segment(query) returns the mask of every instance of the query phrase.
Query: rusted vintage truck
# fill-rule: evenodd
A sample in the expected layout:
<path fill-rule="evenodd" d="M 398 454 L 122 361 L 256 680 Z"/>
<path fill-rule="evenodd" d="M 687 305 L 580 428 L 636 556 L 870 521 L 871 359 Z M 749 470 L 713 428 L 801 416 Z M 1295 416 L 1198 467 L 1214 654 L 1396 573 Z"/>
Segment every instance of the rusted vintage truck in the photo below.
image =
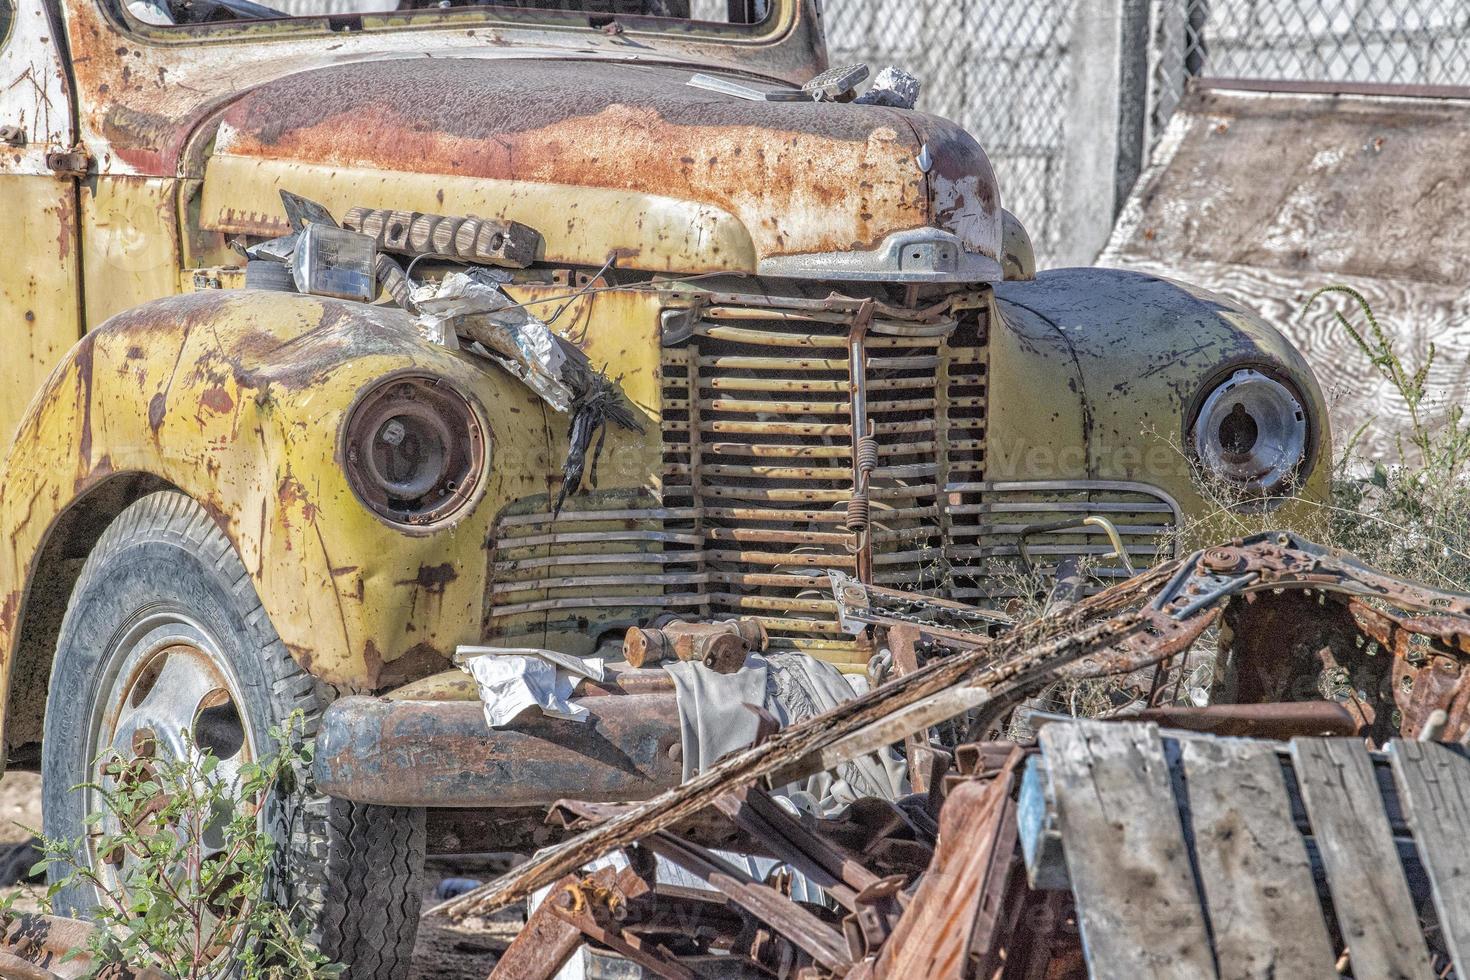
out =
<path fill-rule="evenodd" d="M 1270 508 L 1323 498 L 1330 445 L 1323 399 L 1307 365 L 1273 327 L 1208 293 L 1142 274 L 1080 268 L 1039 273 L 980 146 L 954 124 L 907 108 L 903 93 L 851 102 L 857 73 L 829 73 L 816 0 L 615 0 L 335 5 L 329 14 L 235 0 L 0 0 L 0 324 L 7 350 L 0 422 L 10 441 L 0 480 L 0 657 L 7 764 L 44 772 L 46 832 L 77 837 L 94 799 L 73 790 L 101 750 L 179 752 L 184 729 L 233 766 L 265 749 L 267 728 L 301 709 L 319 740 L 318 783 L 303 782 L 276 815 L 286 880 L 323 947 L 360 977 L 400 976 L 413 942 L 423 853 L 508 841 L 528 808 L 562 796 L 614 800 L 643 796 L 679 778 L 674 698 L 658 671 L 622 670 L 588 691 L 594 724 L 536 719 L 491 733 L 469 680 L 446 661 L 464 643 L 594 654 L 670 613 L 690 622 L 756 618 L 769 641 L 862 672 L 876 641 L 834 623 L 828 569 L 879 585 L 993 605 L 1090 556 L 1104 578 L 1174 547 L 1173 529 L 1208 506 L 1195 487 L 1201 473 Z M 338 219 L 370 238 L 373 274 L 413 286 L 474 266 L 582 355 L 626 417 L 589 438 L 502 362 L 431 339 L 403 304 L 305 294 L 266 257 L 271 243 Z M 306 220 L 283 207 L 282 190 L 309 206 Z M 84 913 L 93 897 L 71 889 L 63 902 Z"/>

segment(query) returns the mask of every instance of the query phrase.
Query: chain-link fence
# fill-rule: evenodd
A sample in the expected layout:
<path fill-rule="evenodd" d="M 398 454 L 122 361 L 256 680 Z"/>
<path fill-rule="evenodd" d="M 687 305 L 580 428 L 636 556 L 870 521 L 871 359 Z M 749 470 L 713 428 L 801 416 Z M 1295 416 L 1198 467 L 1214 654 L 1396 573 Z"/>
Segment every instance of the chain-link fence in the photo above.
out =
<path fill-rule="evenodd" d="M 927 83 L 921 107 L 964 124 L 985 146 L 1000 178 L 1003 200 L 1030 228 L 1043 265 L 1075 250 L 1068 239 L 1084 231 L 1064 219 L 1063 182 L 1067 160 L 1097 130 L 1080 131 L 1075 86 L 1092 84 L 1094 76 L 1075 69 L 1096 44 L 1121 44 L 1120 64 L 1129 48 L 1147 46 L 1148 69 L 1136 87 L 1121 70 L 1116 83 L 1125 87 L 1115 105 L 1147 108 L 1147 126 L 1122 136 L 1154 145 L 1194 75 L 1262 80 L 1455 86 L 1470 83 L 1470 4 L 1462 0 L 1038 0 L 1025 4 L 1002 4 L 989 0 L 825 0 L 825 12 L 833 62 L 893 63 L 917 73 Z M 1120 20 L 1142 4 L 1141 34 L 1077 32 L 1078 14 L 1110 6 Z M 1097 194 L 1114 195 L 1118 174 L 1088 174 Z M 1118 203 L 1136 169 L 1123 174 Z M 1120 167 L 1137 167 L 1120 153 Z"/>
<path fill-rule="evenodd" d="M 1470 82 L 1470 5 L 1463 0 L 1154 0 L 1151 122 L 1155 133 L 1160 132 L 1182 96 L 1190 76 L 1288 82 L 1363 83 L 1383 85 L 1462 86 Z"/>
<path fill-rule="evenodd" d="M 961 123 L 984 144 L 999 177 L 1006 206 L 1025 220 L 1041 255 L 1054 254 L 1060 233 L 1058 214 L 1064 149 L 1068 51 L 1071 40 L 1070 0 L 1042 0 L 1022 5 L 1001 5 L 989 0 L 828 0 L 825 9 L 832 63 L 895 64 L 918 75 L 925 84 L 920 108 Z"/>

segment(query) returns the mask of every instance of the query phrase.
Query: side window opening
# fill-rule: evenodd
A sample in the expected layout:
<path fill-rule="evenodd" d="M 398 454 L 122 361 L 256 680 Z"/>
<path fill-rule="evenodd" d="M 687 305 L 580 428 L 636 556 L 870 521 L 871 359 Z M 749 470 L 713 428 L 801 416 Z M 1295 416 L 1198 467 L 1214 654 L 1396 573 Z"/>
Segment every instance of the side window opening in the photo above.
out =
<path fill-rule="evenodd" d="M 13 0 L 0 0 L 0 48 L 8 41 L 14 17 Z"/>

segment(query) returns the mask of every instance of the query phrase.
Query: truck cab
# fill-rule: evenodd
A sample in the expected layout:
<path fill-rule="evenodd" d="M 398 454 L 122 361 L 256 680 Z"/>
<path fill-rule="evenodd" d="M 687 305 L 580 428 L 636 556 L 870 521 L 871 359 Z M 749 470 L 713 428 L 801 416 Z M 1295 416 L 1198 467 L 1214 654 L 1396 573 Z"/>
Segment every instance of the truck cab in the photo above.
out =
<path fill-rule="evenodd" d="M 982 147 L 957 125 L 917 110 L 903 93 L 866 96 L 858 72 L 830 72 L 817 0 L 583 0 L 465 3 L 202 0 L 0 0 L 0 201 L 10 221 L 0 253 L 0 330 L 12 352 L 0 390 L 0 425 L 11 437 L 0 480 L 0 701 L 9 764 L 43 769 L 47 834 L 75 838 L 89 809 L 80 784 L 99 751 L 208 730 L 228 763 L 265 750 L 268 729 L 299 709 L 327 759 L 282 833 L 282 857 L 317 940 L 356 977 L 397 976 L 411 946 L 417 903 L 399 900 L 444 827 L 502 825 L 578 785 L 581 799 L 645 796 L 676 780 L 677 705 L 657 670 L 617 669 L 597 689 L 591 726 L 537 719 L 486 729 L 472 683 L 448 662 L 465 645 L 620 658 L 628 631 L 747 622 L 764 648 L 800 652 L 861 674 L 885 640 L 839 627 L 828 573 L 969 605 L 1002 606 L 1084 566 L 1095 589 L 1178 547 L 1178 531 L 1217 506 L 1200 481 L 1225 485 L 1244 507 L 1298 509 L 1324 498 L 1331 441 L 1321 394 L 1304 360 L 1270 324 L 1208 292 L 1138 272 L 1037 269 Z M 473 271 L 611 391 L 620 425 L 555 400 L 478 339 L 432 335 L 410 294 Z M 354 299 L 269 269 L 273 246 L 317 225 L 365 238 L 378 288 Z M 62 899 L 80 913 L 93 898 L 73 888 Z"/>

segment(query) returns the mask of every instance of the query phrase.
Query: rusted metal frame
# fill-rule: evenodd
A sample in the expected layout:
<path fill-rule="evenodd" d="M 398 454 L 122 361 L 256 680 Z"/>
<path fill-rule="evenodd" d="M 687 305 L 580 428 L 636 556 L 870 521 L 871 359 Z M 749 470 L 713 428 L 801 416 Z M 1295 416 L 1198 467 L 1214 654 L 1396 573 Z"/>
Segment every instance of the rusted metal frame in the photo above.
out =
<path fill-rule="evenodd" d="M 692 553 L 631 551 L 627 552 L 580 554 L 560 554 L 541 557 L 505 558 L 494 562 L 494 570 L 498 573 L 510 573 L 569 564 L 587 565 L 610 564 L 637 565 L 641 564 L 662 565 L 692 564 L 695 560 Z"/>
<path fill-rule="evenodd" d="M 871 520 L 867 513 L 869 497 L 869 475 L 859 465 L 860 449 L 864 439 L 870 437 L 867 413 L 867 398 L 865 386 L 867 367 L 865 336 L 872 322 L 874 306 L 872 300 L 866 300 L 858 309 L 852 323 L 848 338 L 848 367 L 851 386 L 850 413 L 853 501 L 863 500 L 865 519 L 861 529 L 856 531 L 855 551 L 857 576 L 862 582 L 870 582 L 872 577 L 872 561 Z"/>
<path fill-rule="evenodd" d="M 1461 650 L 1470 648 L 1470 595 L 1443 591 L 1384 574 L 1351 557 L 1335 555 L 1286 531 L 1272 535 L 1263 535 L 1200 552 L 1194 559 L 1200 569 L 1212 574 L 1244 576 L 1254 573 L 1258 576 L 1248 587 L 1248 591 L 1283 588 L 1319 588 L 1344 594 L 1387 599 L 1402 608 L 1431 613 L 1433 617 L 1405 621 L 1405 629 L 1444 639 L 1446 634 L 1460 637 Z"/>
<path fill-rule="evenodd" d="M 948 505 L 948 490 L 952 477 L 951 416 L 951 370 L 954 351 L 946 338 L 939 349 L 940 359 L 935 391 L 936 400 L 934 440 L 936 444 L 934 458 L 937 465 L 935 476 L 941 554 L 944 568 L 942 583 L 946 591 L 953 587 L 953 565 L 950 552 L 954 539 L 954 521 Z M 988 408 L 983 410 L 983 414 L 988 415 Z"/>
<path fill-rule="evenodd" d="M 631 903 L 623 928 L 641 933 L 664 933 L 676 931 L 686 935 L 701 933 L 701 942 L 708 935 L 708 946 L 737 951 L 750 919 L 718 893 L 701 888 L 675 885 L 653 881 L 651 894 Z"/>
<path fill-rule="evenodd" d="M 570 506 L 576 501 L 569 501 L 568 507 L 554 520 L 549 512 L 518 515 L 506 515 L 498 520 L 498 527 L 505 528 L 526 525 L 549 525 L 556 523 L 564 526 L 571 523 L 583 522 L 628 521 L 647 520 L 651 522 L 667 520 L 686 520 L 698 516 L 694 508 L 671 508 L 624 509 L 601 511 L 573 511 Z"/>
<path fill-rule="evenodd" d="M 887 628 L 886 638 L 888 647 L 891 653 L 895 672 L 900 675 L 915 673 L 919 668 L 917 651 L 920 635 L 918 628 L 911 624 L 898 623 Z M 909 735 L 905 740 L 909 765 L 909 779 L 912 790 L 916 793 L 926 793 L 930 788 L 927 769 L 923 763 L 922 756 L 929 751 L 927 730 L 920 730 Z"/>
<path fill-rule="evenodd" d="M 1115 662 L 1098 654 L 1128 639 L 1144 622 L 1130 607 L 1155 593 L 1178 569 L 1179 562 L 1170 562 L 1143 573 L 1138 578 L 1081 601 L 1053 620 L 928 664 L 916 674 L 895 679 L 820 716 L 786 728 L 765 743 L 732 754 L 679 787 L 629 809 L 572 840 L 546 850 L 509 875 L 431 910 L 458 918 L 492 910 L 526 895 L 609 851 L 624 846 L 709 808 L 715 798 L 732 787 L 768 777 L 785 768 L 810 773 L 804 761 L 819 762 L 823 747 L 955 687 L 990 688 L 1047 677 L 1058 668 L 1085 659 Z M 915 727 L 929 727 L 929 717 L 916 717 Z M 1136 657 L 1121 658 L 1126 670 Z"/>
<path fill-rule="evenodd" d="M 550 902 L 542 902 L 530 916 L 513 941 L 498 958 L 487 980 L 550 980 L 557 975 L 584 942 L 583 930 L 558 913 Z M 553 885 L 548 897 L 576 886 L 578 880 L 575 875 L 568 875 Z"/>
<path fill-rule="evenodd" d="M 892 627 L 916 624 L 925 638 L 962 649 L 972 647 L 986 640 L 986 634 L 947 627 L 928 621 L 919 622 L 923 617 L 910 612 L 875 608 L 871 598 L 888 599 L 903 606 L 948 610 L 964 618 L 972 618 L 987 626 L 1012 623 L 1008 616 L 942 598 L 862 584 L 831 568 L 829 574 L 837 607 L 839 625 L 851 634 L 856 634 L 863 625 Z"/>
<path fill-rule="evenodd" d="M 877 311 L 891 319 L 914 322 L 934 321 L 946 315 L 954 307 L 955 297 L 951 295 L 928 307 L 917 309 L 897 307 L 869 299 L 861 299 L 833 293 L 822 299 L 814 299 L 803 297 L 774 296 L 767 294 L 715 293 L 704 294 L 711 305 L 726 306 L 738 306 L 774 310 L 784 309 L 845 314 L 856 313 L 864 303 L 873 303 Z"/>
<path fill-rule="evenodd" d="M 856 909 L 859 893 L 880 883 L 880 877 L 868 870 L 850 853 L 810 831 L 773 801 L 759 788 L 748 787 L 728 792 L 715 800 L 715 807 L 734 824 L 752 838 L 762 840 L 778 859 L 806 875 L 831 895 L 834 900 L 850 911 Z"/>
<path fill-rule="evenodd" d="M 699 606 L 706 593 L 702 591 L 697 593 L 653 595 L 634 594 L 621 596 L 571 597 L 562 597 L 504 606 L 496 606 L 494 611 L 497 618 L 502 618 L 544 611 L 573 608 L 614 608 L 632 606 L 661 608 Z"/>
<path fill-rule="evenodd" d="M 964 976 L 993 977 L 995 965 L 970 972 L 965 968 L 973 961 L 988 963 L 998 958 L 1018 916 L 1020 903 L 1009 899 L 1026 891 L 1024 876 L 1017 878 L 1018 854 L 1017 811 L 1013 795 L 1025 751 L 1014 745 L 987 787 L 966 779 L 964 788 L 957 789 L 956 809 L 944 813 L 941 825 L 941 841 L 909 906 L 880 952 L 873 976 L 900 978 L 911 974 L 917 962 L 950 963 L 952 972 L 940 974 L 944 979 Z M 936 936 L 955 947 L 946 956 L 932 947 Z"/>
<path fill-rule="evenodd" d="M 549 908 L 552 914 L 573 926 L 590 939 L 619 953 L 629 960 L 667 980 L 696 980 L 698 974 L 681 964 L 675 956 L 660 944 L 647 942 L 621 928 L 619 920 L 625 918 L 629 903 L 648 894 L 651 888 L 630 866 L 617 871 L 605 867 L 584 878 L 556 889 L 546 896 L 543 906 Z"/>
<path fill-rule="evenodd" d="M 1004 714 L 1041 679 L 1055 672 L 1049 665 L 1039 665 L 1007 678 L 1003 685 L 955 685 L 905 705 L 855 731 L 835 737 L 806 756 L 796 759 L 765 777 L 769 786 L 781 786 L 818 772 L 830 770 L 851 759 L 871 753 L 905 739 L 912 732 L 926 729 L 973 709 L 982 709 L 972 722 L 972 731 L 983 729 L 997 714 Z M 1099 648 L 1095 656 L 1080 658 L 1076 676 L 1093 676 L 1118 673 L 1152 664 L 1180 651 L 1200 635 L 1216 614 L 1198 617 L 1186 628 L 1157 614 L 1151 617 L 1146 613 L 1113 617 L 1053 642 Z M 989 643 L 964 652 L 991 649 Z M 921 635 L 929 636 L 928 628 L 920 626 Z"/>
<path fill-rule="evenodd" d="M 711 577 L 707 574 L 688 573 L 683 574 L 620 575 L 600 576 L 581 576 L 524 580 L 500 580 L 490 590 L 490 594 L 497 597 L 547 589 L 581 588 L 585 589 L 606 587 L 659 585 L 664 586 L 707 586 Z"/>
<path fill-rule="evenodd" d="M 776 414 L 796 416 L 819 415 L 846 417 L 850 405 L 840 401 L 819 401 L 740 399 L 716 399 L 710 402 L 711 410 L 723 412 L 754 414 Z M 878 403 L 871 406 L 874 412 L 914 411 L 934 408 L 932 399 L 911 399 L 886 403 Z"/>
<path fill-rule="evenodd" d="M 851 958 L 861 960 L 877 952 L 889 938 L 903 913 L 902 895 L 901 890 L 906 880 L 905 876 L 894 876 L 881 880 L 858 895 L 854 910 L 843 919 L 843 931 L 848 943 Z"/>
<path fill-rule="evenodd" d="M 696 875 L 761 921 L 765 922 L 812 956 L 818 963 L 838 976 L 844 975 L 851 966 L 846 943 L 842 936 L 807 909 L 719 858 L 660 829 L 640 842 L 654 853 Z"/>

